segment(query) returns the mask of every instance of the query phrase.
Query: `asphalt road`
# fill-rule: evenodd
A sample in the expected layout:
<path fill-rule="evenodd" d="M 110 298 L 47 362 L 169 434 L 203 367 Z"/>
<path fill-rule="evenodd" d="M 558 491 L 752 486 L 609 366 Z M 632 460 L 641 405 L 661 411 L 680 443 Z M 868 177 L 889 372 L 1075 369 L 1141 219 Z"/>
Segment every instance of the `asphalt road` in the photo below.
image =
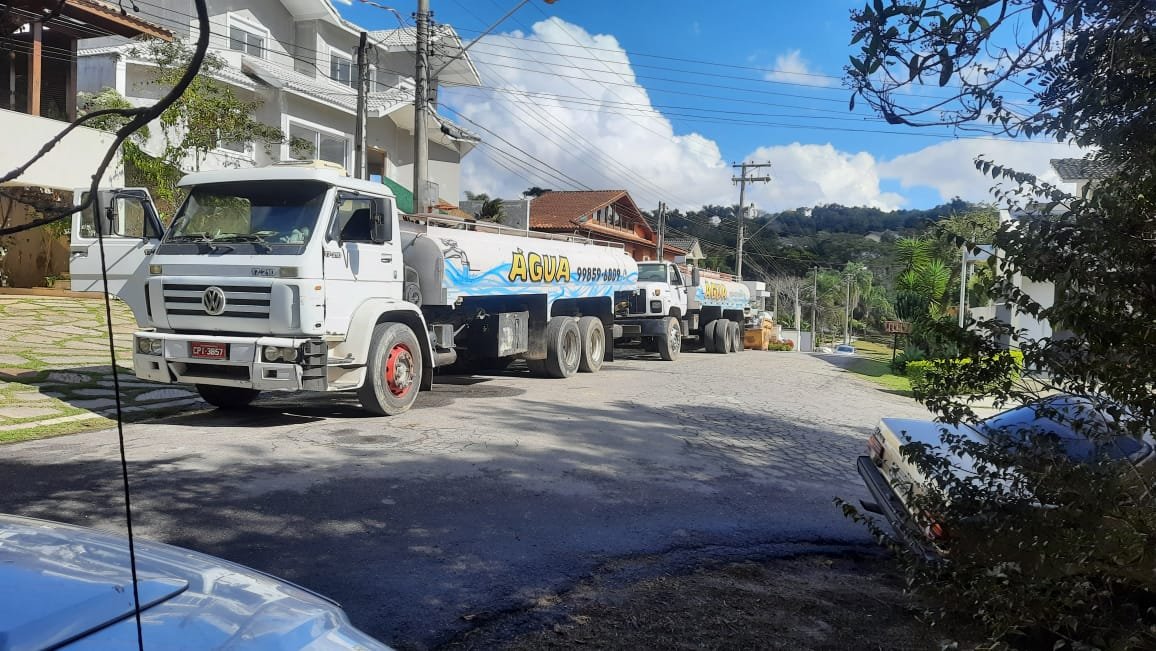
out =
<path fill-rule="evenodd" d="M 853 464 L 876 420 L 883 415 L 922 417 L 927 413 L 913 401 L 885 392 L 817 357 L 802 354 L 746 352 L 738 355 L 685 354 L 672 364 L 642 354 L 604 366 L 601 373 L 560 380 L 536 379 L 517 369 L 491 376 L 444 377 L 405 415 L 388 419 L 365 417 L 348 396 L 320 395 L 266 401 L 243 413 L 204 412 L 126 428 L 137 534 L 249 564 L 331 596 L 343 604 L 354 623 L 393 646 L 428 649 L 481 621 L 546 601 L 594 572 L 633 558 L 666 558 L 685 564 L 871 543 L 863 530 L 842 518 L 830 500 L 863 496 Z M 4 446 L 0 455 L 0 510 L 123 531 L 121 484 L 115 430 Z"/>

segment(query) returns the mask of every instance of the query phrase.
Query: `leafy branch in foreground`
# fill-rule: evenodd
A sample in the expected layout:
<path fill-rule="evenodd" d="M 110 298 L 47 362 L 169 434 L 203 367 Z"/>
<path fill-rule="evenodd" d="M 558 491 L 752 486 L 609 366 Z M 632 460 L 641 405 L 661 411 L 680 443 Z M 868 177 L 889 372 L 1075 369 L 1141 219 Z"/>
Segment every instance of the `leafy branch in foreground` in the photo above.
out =
<path fill-rule="evenodd" d="M 1034 403 L 1054 393 L 1072 394 L 1092 405 L 1100 425 L 1085 432 L 1098 451 L 1113 440 L 1148 446 L 1156 424 L 1156 368 L 1150 362 L 1156 338 L 1156 101 L 1156 4 L 1141 0 L 874 0 L 853 16 L 853 38 L 862 48 L 847 70 L 852 91 L 893 124 L 957 126 L 1073 143 L 1096 151 L 1082 162 L 1096 181 L 1074 194 L 986 158 L 975 161 L 977 170 L 993 179 L 996 204 L 1011 215 L 992 236 L 998 258 L 985 289 L 1009 310 L 962 329 L 947 320 L 928 324 L 932 334 L 978 364 L 947 359 L 932 365 L 917 396 L 947 424 L 980 425 L 972 403 L 979 396 L 1007 405 Z M 904 555 L 911 584 L 929 594 L 950 594 L 939 614 L 980 622 L 995 647 L 1053 648 L 1156 648 L 1156 512 L 1151 461 L 1139 469 L 1129 457 L 1104 453 L 1076 459 L 1050 431 L 1089 425 L 1055 414 L 1042 428 L 1010 427 L 1000 435 L 976 441 L 945 435 L 939 448 L 908 446 L 904 454 L 923 474 L 925 488 L 912 503 L 916 519 L 930 515 L 956 536 L 946 544 L 947 563 L 929 565 Z M 1050 325 L 1051 335 L 1034 338 L 1009 324 L 1011 311 Z M 1031 377 L 1010 373 L 1008 348 L 1019 349 Z M 904 89 L 925 84 L 936 88 L 931 102 Z M 1025 290 L 1027 281 L 1055 287 L 1054 295 Z"/>

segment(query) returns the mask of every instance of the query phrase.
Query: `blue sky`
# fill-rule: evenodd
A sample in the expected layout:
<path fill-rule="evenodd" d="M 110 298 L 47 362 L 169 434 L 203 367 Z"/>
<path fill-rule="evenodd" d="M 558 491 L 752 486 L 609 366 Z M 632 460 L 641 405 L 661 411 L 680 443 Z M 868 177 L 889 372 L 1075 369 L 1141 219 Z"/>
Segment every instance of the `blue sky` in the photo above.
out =
<path fill-rule="evenodd" d="M 848 111 L 849 92 L 841 83 L 842 69 L 851 53 L 849 10 L 862 2 L 703 2 L 639 0 L 559 0 L 551 5 L 533 0 L 470 51 L 484 81 L 481 89 L 444 89 L 444 113 L 486 140 L 463 164 L 463 189 L 510 197 L 530 185 L 628 189 L 644 209 L 661 200 L 682 207 L 738 201 L 728 164 L 744 160 L 771 161 L 774 181 L 751 191 L 760 209 L 773 210 L 835 202 L 892 209 L 928 207 L 956 195 L 973 200 L 985 200 L 989 182 L 973 170 L 971 159 L 981 153 L 1038 174 L 1049 175 L 1048 157 L 1076 155 L 1060 145 L 955 138 L 947 129 L 921 130 L 886 126 L 861 105 Z M 513 0 L 430 0 L 436 21 L 452 25 L 467 42 L 517 3 Z M 356 1 L 340 10 L 355 23 L 374 29 L 397 27 L 397 19 L 384 10 Z M 390 3 L 411 24 L 414 1 Z M 916 90 L 911 101 L 938 92 L 930 88 Z"/>

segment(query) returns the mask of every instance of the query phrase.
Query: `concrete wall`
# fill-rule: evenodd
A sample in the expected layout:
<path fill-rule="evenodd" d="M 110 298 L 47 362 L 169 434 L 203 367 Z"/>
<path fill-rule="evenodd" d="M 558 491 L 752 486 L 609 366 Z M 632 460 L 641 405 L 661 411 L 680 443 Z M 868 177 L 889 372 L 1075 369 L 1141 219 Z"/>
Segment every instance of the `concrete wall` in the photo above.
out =
<path fill-rule="evenodd" d="M 504 216 L 502 221 L 503 225 L 524 230 L 529 230 L 529 200 L 502 200 Z M 465 212 L 476 215 L 481 209 L 484 202 L 473 200 L 461 200 L 458 205 Z"/>
<path fill-rule="evenodd" d="M 113 54 L 106 55 L 79 57 L 77 59 L 78 92 L 93 94 L 97 93 L 106 88 L 113 88 L 123 93 L 123 89 L 118 87 L 116 72 L 117 68 L 117 56 Z"/>
<path fill-rule="evenodd" d="M 92 176 L 113 141 L 112 135 L 106 132 L 80 126 L 66 136 L 57 146 L 19 178 L 13 181 L 13 185 L 37 186 L 69 191 L 90 185 Z M 10 170 L 27 161 L 47 142 L 66 126 L 63 122 L 0 109 L 0 133 L 4 133 L 4 146 L 0 148 L 0 169 Z M 123 175 L 120 168 L 120 156 L 116 155 L 102 185 L 118 188 L 122 183 Z"/>

